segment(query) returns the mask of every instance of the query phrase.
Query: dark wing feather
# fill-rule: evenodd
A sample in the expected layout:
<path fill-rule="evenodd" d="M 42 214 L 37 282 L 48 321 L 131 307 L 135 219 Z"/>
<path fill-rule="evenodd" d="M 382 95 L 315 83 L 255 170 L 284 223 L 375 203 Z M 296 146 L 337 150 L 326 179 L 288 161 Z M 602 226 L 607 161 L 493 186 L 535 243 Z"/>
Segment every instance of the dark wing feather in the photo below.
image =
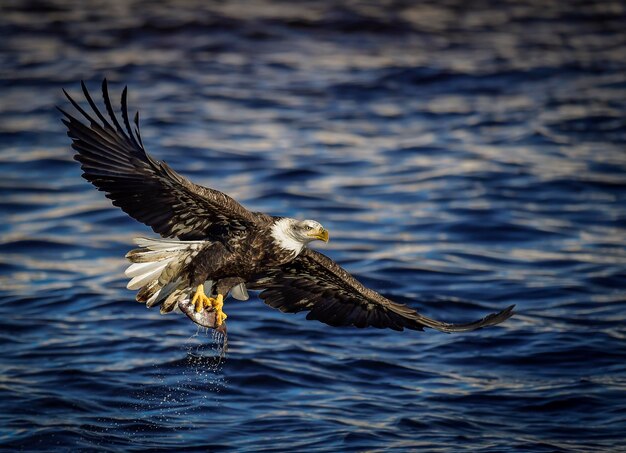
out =
<path fill-rule="evenodd" d="M 395 330 L 411 329 L 420 330 L 427 327 L 446 332 L 458 332 L 475 330 L 500 323 L 512 316 L 513 305 L 498 313 L 492 314 L 478 321 L 464 324 L 450 324 L 434 320 L 418 313 L 408 306 L 390 301 L 376 292 L 365 287 L 331 259 L 320 253 L 306 248 L 299 256 L 290 263 L 271 270 L 247 285 L 251 289 L 263 289 L 260 296 L 267 304 L 284 312 L 296 313 L 302 311 L 309 311 L 306 319 L 315 319 L 333 326 L 346 326 L 388 328 Z"/>
<path fill-rule="evenodd" d="M 77 152 L 75 159 L 81 163 L 84 178 L 92 183 L 125 212 L 137 220 L 149 226 L 164 237 L 176 237 L 187 240 L 198 239 L 224 240 L 225 236 L 236 235 L 256 223 L 263 217 L 259 214 L 250 212 L 230 197 L 216 190 L 196 185 L 177 173 L 165 163 L 154 159 L 145 150 L 140 136 L 138 114 L 134 117 L 135 129 L 131 127 L 127 107 L 127 88 L 123 90 L 121 101 L 123 126 L 115 115 L 108 93 L 107 83 L 105 79 L 102 88 L 107 117 L 100 111 L 82 82 L 83 93 L 95 117 L 87 112 L 64 91 L 70 102 L 83 118 L 83 122 L 62 109 L 58 109 L 67 117 L 62 120 L 68 129 L 68 136 L 74 140 L 72 146 Z"/>

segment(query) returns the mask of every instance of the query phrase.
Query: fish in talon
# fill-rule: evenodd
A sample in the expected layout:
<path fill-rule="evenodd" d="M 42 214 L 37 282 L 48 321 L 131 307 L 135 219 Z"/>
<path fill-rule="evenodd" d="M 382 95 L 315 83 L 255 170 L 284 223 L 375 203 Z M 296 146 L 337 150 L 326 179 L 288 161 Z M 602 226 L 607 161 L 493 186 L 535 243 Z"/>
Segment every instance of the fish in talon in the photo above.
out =
<path fill-rule="evenodd" d="M 199 312 L 195 310 L 195 306 L 189 298 L 178 301 L 178 308 L 192 321 L 199 326 L 212 329 L 216 329 L 226 325 L 224 323 L 218 324 L 217 320 L 218 320 L 217 312 L 211 309 L 205 309 Z"/>

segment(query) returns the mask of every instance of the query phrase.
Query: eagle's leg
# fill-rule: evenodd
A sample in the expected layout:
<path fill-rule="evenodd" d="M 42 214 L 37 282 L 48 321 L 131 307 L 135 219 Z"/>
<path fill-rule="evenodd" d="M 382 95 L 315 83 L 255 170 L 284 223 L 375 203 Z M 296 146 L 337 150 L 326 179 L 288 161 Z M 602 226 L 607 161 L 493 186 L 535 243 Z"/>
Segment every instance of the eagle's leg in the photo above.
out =
<path fill-rule="evenodd" d="M 220 326 L 228 316 L 222 310 L 224 304 L 223 299 L 224 299 L 222 294 L 218 294 L 216 298 L 210 298 L 209 300 L 212 307 L 216 313 L 216 326 Z"/>
<path fill-rule="evenodd" d="M 204 284 L 198 285 L 191 302 L 195 307 L 195 312 L 201 312 L 205 306 L 210 306 L 209 300 L 211 299 L 205 295 L 204 290 Z"/>
<path fill-rule="evenodd" d="M 194 306 L 197 313 L 202 312 L 206 308 L 212 308 L 216 313 L 216 327 L 221 326 L 227 316 L 222 309 L 224 304 L 223 299 L 224 299 L 222 294 L 218 294 L 216 298 L 208 297 L 204 292 L 204 284 L 199 284 L 191 302 Z"/>

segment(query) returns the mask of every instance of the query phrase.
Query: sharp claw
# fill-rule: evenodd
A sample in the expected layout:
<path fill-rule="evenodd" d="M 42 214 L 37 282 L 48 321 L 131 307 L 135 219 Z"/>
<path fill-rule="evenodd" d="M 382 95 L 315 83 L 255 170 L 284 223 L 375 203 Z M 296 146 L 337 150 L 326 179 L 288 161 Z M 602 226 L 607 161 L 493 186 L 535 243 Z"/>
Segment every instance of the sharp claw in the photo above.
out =
<path fill-rule="evenodd" d="M 201 312 L 206 308 L 212 308 L 216 313 L 216 326 L 221 326 L 228 316 L 222 311 L 224 303 L 222 294 L 218 294 L 217 298 L 211 298 L 206 296 L 203 285 L 199 285 L 191 301 L 194 306 L 197 313 Z"/>
<path fill-rule="evenodd" d="M 195 310 L 198 314 L 203 311 L 205 305 L 205 301 L 208 299 L 204 292 L 204 287 L 201 283 L 197 288 L 191 302 L 195 306 Z"/>
<path fill-rule="evenodd" d="M 222 310 L 224 304 L 223 301 L 223 296 L 220 294 L 218 294 L 217 298 L 211 298 L 210 300 L 212 308 L 216 311 L 216 325 L 221 326 L 226 318 L 228 317 Z"/>

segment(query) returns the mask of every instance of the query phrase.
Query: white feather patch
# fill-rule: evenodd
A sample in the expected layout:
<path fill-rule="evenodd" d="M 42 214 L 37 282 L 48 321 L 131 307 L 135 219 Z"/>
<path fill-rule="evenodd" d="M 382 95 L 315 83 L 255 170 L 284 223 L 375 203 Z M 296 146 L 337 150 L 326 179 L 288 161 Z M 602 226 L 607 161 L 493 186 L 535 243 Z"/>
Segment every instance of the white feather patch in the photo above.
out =
<path fill-rule="evenodd" d="M 151 270 L 145 273 L 133 277 L 127 285 L 127 289 L 134 290 L 141 288 L 152 281 L 157 279 L 161 274 L 163 270 L 164 266 Z"/>
<path fill-rule="evenodd" d="M 164 269 L 174 257 L 171 257 L 166 259 L 159 261 L 136 263 L 132 264 L 126 269 L 125 274 L 128 277 L 134 277 L 146 274 L 156 269 L 160 268 Z"/>
<path fill-rule="evenodd" d="M 295 219 L 283 218 L 276 222 L 272 227 L 272 236 L 281 248 L 294 252 L 296 255 L 300 253 L 305 245 L 306 244 L 296 238 L 293 233 L 292 226 Z"/>

